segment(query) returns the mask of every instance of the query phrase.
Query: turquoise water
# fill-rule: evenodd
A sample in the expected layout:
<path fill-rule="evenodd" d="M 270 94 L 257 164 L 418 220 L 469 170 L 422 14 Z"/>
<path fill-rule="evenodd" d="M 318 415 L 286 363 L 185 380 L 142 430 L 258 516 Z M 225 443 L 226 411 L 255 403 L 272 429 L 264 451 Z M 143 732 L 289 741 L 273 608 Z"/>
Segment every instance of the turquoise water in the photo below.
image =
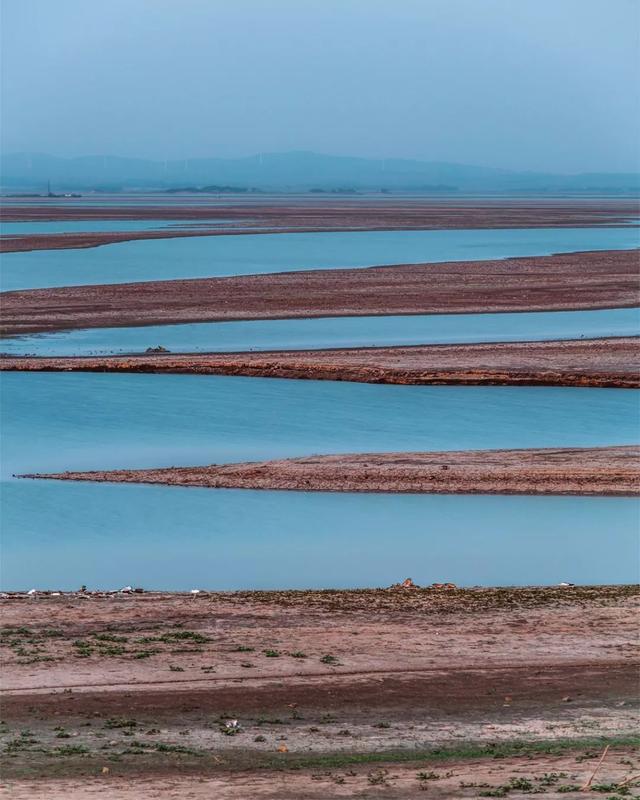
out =
<path fill-rule="evenodd" d="M 625 444 L 638 441 L 638 392 L 621 390 L 490 387 L 411 387 L 226 377 L 7 373 L 2 376 L 2 566 L 5 588 L 92 586 L 110 588 L 132 583 L 171 589 L 383 585 L 410 575 L 418 581 L 452 580 L 461 584 L 550 583 L 566 580 L 578 582 L 624 582 L 638 579 L 637 542 L 638 502 L 627 498 L 537 498 L 371 495 L 213 490 L 22 481 L 10 477 L 19 472 L 211 463 L 329 452 Z"/>
<path fill-rule="evenodd" d="M 358 267 L 455 260 L 493 259 L 589 250 L 627 249 L 640 246 L 640 234 L 636 227 L 614 228 L 461 230 L 345 232 L 211 236 L 125 242 L 87 249 L 37 251 L 3 254 L 1 261 L 0 287 L 4 290 L 11 290 L 60 286 L 251 274 L 324 268 Z"/>
<path fill-rule="evenodd" d="M 69 220 L 53 221 L 41 220 L 30 222 L 0 222 L 0 236 L 9 238 L 16 235 L 69 233 L 82 232 L 111 232 L 155 230 L 166 228 L 190 228 L 202 225 L 212 227 L 229 222 L 225 220 L 116 220 L 98 220 Z"/>
<path fill-rule="evenodd" d="M 639 335 L 640 331 L 640 308 L 562 312 L 534 312 L 483 314 L 350 317 L 286 320 L 266 320 L 131 327 L 86 329 L 0 339 L 0 352 L 13 355 L 64 356 L 144 352 L 147 348 L 160 345 L 175 353 L 185 353 L 215 351 L 221 352 L 405 345 L 438 343 L 520 341 Z"/>
<path fill-rule="evenodd" d="M 633 390 L 529 387 L 466 387 L 400 386 L 215 376 L 82 374 L 78 373 L 3 373 L 2 386 L 3 473 L 192 464 L 272 458 L 316 453 L 630 444 L 638 440 L 638 392 Z"/>
<path fill-rule="evenodd" d="M 115 589 L 131 584 L 168 590 L 385 586 L 409 576 L 421 584 L 451 580 L 460 585 L 513 585 L 570 582 L 587 583 L 635 582 L 640 578 L 637 554 L 638 502 L 625 498 L 446 496 L 321 494 L 265 492 L 43 482 L 37 484 L 16 482 L 3 486 L 4 516 L 2 582 L 5 589 L 55 588 L 76 589 L 83 583 L 92 588 Z"/>

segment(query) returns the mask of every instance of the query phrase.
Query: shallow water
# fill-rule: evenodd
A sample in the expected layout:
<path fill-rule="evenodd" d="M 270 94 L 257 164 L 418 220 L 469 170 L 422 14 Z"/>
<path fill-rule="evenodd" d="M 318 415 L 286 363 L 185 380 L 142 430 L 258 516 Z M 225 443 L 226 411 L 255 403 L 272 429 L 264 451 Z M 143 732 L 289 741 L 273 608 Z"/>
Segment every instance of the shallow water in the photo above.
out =
<path fill-rule="evenodd" d="M 52 250 L 2 254 L 0 287 L 5 290 L 187 278 L 195 278 L 305 270 L 319 268 L 359 267 L 458 260 L 494 259 L 518 256 L 533 256 L 564 252 L 634 248 L 640 246 L 640 234 L 638 228 L 614 228 L 461 230 L 345 232 L 244 235 L 231 235 L 133 241 L 85 249 Z"/>
<path fill-rule="evenodd" d="M 272 458 L 316 453 L 630 444 L 637 441 L 639 420 L 638 391 L 632 390 L 536 387 L 456 387 L 376 385 L 335 382 L 211 376 L 62 373 L 3 373 L 1 378 L 3 447 L 1 473 L 193 464 Z"/>
<path fill-rule="evenodd" d="M 410 576 L 421 584 L 451 580 L 460 585 L 517 585 L 561 582 L 596 583 L 636 582 L 640 578 L 637 555 L 637 501 L 623 498 L 447 496 L 323 494 L 241 491 L 139 486 L 15 482 L 4 486 L 2 584 L 5 589 L 55 588 L 76 589 L 82 584 L 107 590 L 133 584 L 169 590 L 386 586 Z"/>
<path fill-rule="evenodd" d="M 638 441 L 638 392 L 626 390 L 489 387 L 412 387 L 220 377 L 5 373 L 2 377 L 2 502 L 4 588 L 97 586 L 107 588 L 133 583 L 170 589 L 383 585 L 410 575 L 421 583 L 449 579 L 461 584 L 513 584 L 559 582 L 624 582 L 638 579 L 637 540 L 638 502 L 627 498 L 534 498 L 339 494 L 213 490 L 24 481 L 10 478 L 16 472 L 212 463 L 329 452 L 625 444 Z"/>
<path fill-rule="evenodd" d="M 640 331 L 640 308 L 562 312 L 523 312 L 519 313 L 316 318 L 289 320 L 266 320 L 86 329 L 0 339 L 0 352 L 14 355 L 73 356 L 144 352 L 149 347 L 162 346 L 174 353 L 286 350 L 451 343 L 549 340 L 639 335 Z"/>
<path fill-rule="evenodd" d="M 228 220 L 106 220 L 98 219 L 94 220 L 63 220 L 53 221 L 41 220 L 29 222 L 0 222 L 0 236 L 7 238 L 15 236 L 21 236 L 33 234 L 48 234 L 86 232 L 119 232 L 157 230 L 167 228 L 189 228 L 202 226 L 213 227 L 217 225 L 226 224 Z"/>

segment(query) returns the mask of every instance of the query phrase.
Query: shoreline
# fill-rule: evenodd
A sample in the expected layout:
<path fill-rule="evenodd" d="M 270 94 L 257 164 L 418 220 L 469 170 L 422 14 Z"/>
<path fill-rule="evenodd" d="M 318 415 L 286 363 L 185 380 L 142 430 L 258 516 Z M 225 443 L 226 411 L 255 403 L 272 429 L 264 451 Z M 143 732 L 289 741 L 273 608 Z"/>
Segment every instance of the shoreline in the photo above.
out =
<path fill-rule="evenodd" d="M 605 763 L 602 774 L 619 781 L 639 771 L 618 761 L 637 740 L 637 655 L 633 644 L 640 589 L 636 586 L 565 587 L 494 589 L 402 589 L 175 594 L 131 593 L 103 596 L 84 593 L 4 599 L 2 641 L 4 778 L 36 796 L 31 786 L 61 788 L 74 780 L 101 780 L 104 791 L 122 777 L 132 781 L 132 797 L 150 780 L 181 785 L 190 779 L 211 781 L 228 781 L 229 797 L 272 797 L 274 770 L 286 797 L 331 796 L 339 786 L 367 796 L 375 770 L 390 764 L 388 792 L 406 762 L 411 780 L 385 796 L 409 798 L 424 796 L 416 773 L 430 763 L 443 765 L 427 784 L 434 797 L 477 797 L 477 789 L 460 789 L 460 781 L 476 781 L 487 765 L 502 768 L 489 779 L 496 787 L 512 775 L 540 768 L 540 774 L 560 771 L 590 775 L 596 761 L 576 761 L 575 756 L 595 750 L 599 758 L 606 743 L 618 754 Z M 443 773 L 454 771 L 456 783 L 446 784 Z"/>
<path fill-rule="evenodd" d="M 3 316 L 1 334 L 11 335 L 83 328 L 137 326 L 194 322 L 319 317 L 475 313 L 593 309 L 637 306 L 640 286 L 638 278 L 639 249 L 579 252 L 567 254 L 482 261 L 465 261 L 323 270 L 311 270 L 213 278 L 90 285 L 2 292 Z"/>
<path fill-rule="evenodd" d="M 204 466 L 25 474 L 16 477 L 27 479 L 147 484 L 186 487 L 295 491 L 458 494 L 507 494 L 605 496 L 640 496 L 640 446 L 594 448 L 560 448 L 399 453 L 375 453 L 309 456 L 298 458 Z"/>
<path fill-rule="evenodd" d="M 404 385 L 500 385 L 640 388 L 640 337 L 611 337 L 595 339 L 575 339 L 535 342 L 510 342 L 443 345 L 414 345 L 398 347 L 342 348 L 317 350 L 174 354 L 142 354 L 99 356 L 21 356 L 0 355 L 0 371 L 40 372 L 86 372 L 111 373 L 216 375 L 342 381 Z"/>

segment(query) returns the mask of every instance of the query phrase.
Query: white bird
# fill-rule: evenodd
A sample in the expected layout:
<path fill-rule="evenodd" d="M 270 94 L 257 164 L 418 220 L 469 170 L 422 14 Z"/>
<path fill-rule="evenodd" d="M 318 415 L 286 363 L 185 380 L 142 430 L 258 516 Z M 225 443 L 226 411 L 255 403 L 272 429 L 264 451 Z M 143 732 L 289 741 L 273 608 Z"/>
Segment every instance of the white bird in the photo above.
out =
<path fill-rule="evenodd" d="M 202 591 L 198 589 L 192 589 L 191 591 L 190 589 L 190 594 L 195 595 L 199 594 Z"/>
<path fill-rule="evenodd" d="M 125 593 L 132 592 L 133 590 L 131 586 L 125 586 L 119 591 Z"/>
<path fill-rule="evenodd" d="M 36 590 L 34 589 L 32 589 L 27 592 L 28 595 L 34 595 L 36 594 Z"/>

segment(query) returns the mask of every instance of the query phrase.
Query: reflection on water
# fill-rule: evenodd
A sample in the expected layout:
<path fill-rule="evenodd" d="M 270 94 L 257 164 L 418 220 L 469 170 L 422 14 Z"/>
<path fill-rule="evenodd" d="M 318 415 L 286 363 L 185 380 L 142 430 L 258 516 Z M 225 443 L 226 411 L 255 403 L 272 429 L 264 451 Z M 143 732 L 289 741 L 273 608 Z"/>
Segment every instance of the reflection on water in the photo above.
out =
<path fill-rule="evenodd" d="M 133 583 L 166 589 L 385 585 L 409 575 L 421 582 L 452 580 L 461 584 L 501 584 L 636 581 L 638 502 L 625 498 L 556 498 L 314 494 L 35 482 L 11 479 L 11 472 L 195 464 L 331 452 L 627 444 L 638 440 L 638 392 L 626 390 L 489 387 L 409 387 L 221 377 L 69 374 L 3 374 L 2 379 L 3 476 L 2 493 L 3 572 L 5 588 L 100 586 L 105 589 Z"/>
<path fill-rule="evenodd" d="M 347 317 L 283 320 L 266 320 L 86 329 L 0 339 L 0 351 L 11 355 L 72 356 L 144 352 L 149 347 L 160 345 L 174 353 L 335 348 L 449 343 L 567 339 L 639 335 L 640 309 L 624 308 L 589 311 L 483 314 Z"/>
<path fill-rule="evenodd" d="M 3 290 L 61 286 L 250 274 L 325 268 L 356 267 L 456 260 L 493 259 L 515 256 L 532 256 L 563 252 L 633 248 L 640 245 L 638 228 L 578 228 L 346 232 L 240 235 L 147 240 L 126 242 L 85 249 L 35 251 L 3 254 L 1 284 Z"/>

